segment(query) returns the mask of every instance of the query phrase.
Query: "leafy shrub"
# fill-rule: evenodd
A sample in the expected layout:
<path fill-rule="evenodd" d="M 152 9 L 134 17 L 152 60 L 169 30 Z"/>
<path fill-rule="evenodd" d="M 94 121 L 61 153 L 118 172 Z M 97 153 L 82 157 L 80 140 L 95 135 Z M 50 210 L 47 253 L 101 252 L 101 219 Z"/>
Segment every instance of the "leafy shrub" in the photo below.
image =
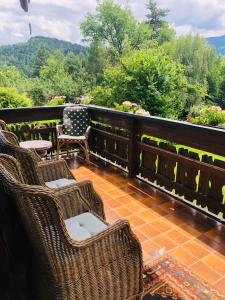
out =
<path fill-rule="evenodd" d="M 47 102 L 46 102 L 45 106 L 54 106 L 61 105 L 65 104 L 65 98 L 67 97 L 61 96 L 56 96 L 53 98 Z"/>
<path fill-rule="evenodd" d="M 104 75 L 104 80 L 102 86 L 96 87 L 92 94 L 95 102 L 99 104 L 112 107 L 114 103 L 122 104 L 126 99 L 130 99 L 132 101 L 139 99 L 141 105 L 153 115 L 156 115 L 164 117 L 172 117 L 177 118 L 184 107 L 184 102 L 186 101 L 187 91 L 187 82 L 185 77 L 183 68 L 179 64 L 175 64 L 168 56 L 158 49 L 145 49 L 143 50 L 132 51 L 126 56 L 122 57 L 120 64 L 106 69 Z"/>
<path fill-rule="evenodd" d="M 121 111 L 134 113 L 141 108 L 141 106 L 129 101 L 124 101 L 121 105 L 117 103 L 114 103 L 115 107 L 115 109 Z"/>
<path fill-rule="evenodd" d="M 18 92 L 16 89 L 12 88 L 0 87 L 0 107 L 3 108 L 8 108 L 27 107 L 32 106 L 32 100 L 22 93 L 18 93 Z"/>
<path fill-rule="evenodd" d="M 224 128 L 225 120 L 225 111 L 223 110 L 218 106 L 209 106 L 203 105 L 205 106 L 193 106 L 191 109 L 187 120 L 192 123 L 199 124 L 210 125 L 215 126 L 219 126 Z"/>
<path fill-rule="evenodd" d="M 92 103 L 93 99 L 93 97 L 89 95 L 83 95 L 85 96 L 80 96 L 79 99 L 79 103 L 84 105 L 88 105 Z"/>
<path fill-rule="evenodd" d="M 37 78 L 35 78 L 31 80 L 30 86 L 27 92 L 29 97 L 31 97 L 34 103 L 34 106 L 40 106 L 44 105 L 48 98 L 48 88 Z"/>
<path fill-rule="evenodd" d="M 90 96 L 94 98 L 93 99 L 94 104 L 101 106 L 103 106 L 112 107 L 114 102 L 113 99 L 112 92 L 111 88 L 104 87 L 100 86 L 96 86 L 93 90 L 90 91 Z"/>

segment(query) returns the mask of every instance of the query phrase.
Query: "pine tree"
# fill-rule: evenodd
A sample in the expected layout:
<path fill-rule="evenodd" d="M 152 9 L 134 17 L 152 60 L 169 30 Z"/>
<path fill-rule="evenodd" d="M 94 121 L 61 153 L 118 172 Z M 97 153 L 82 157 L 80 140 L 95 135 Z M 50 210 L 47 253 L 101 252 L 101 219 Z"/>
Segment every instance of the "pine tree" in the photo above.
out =
<path fill-rule="evenodd" d="M 153 35 L 151 37 L 152 39 L 156 39 L 158 36 L 161 28 L 165 25 L 165 21 L 163 19 L 168 15 L 169 11 L 168 9 L 163 9 L 158 7 L 156 1 L 154 0 L 149 0 L 149 3 L 147 4 L 147 8 L 149 11 L 150 12 L 146 15 L 147 19 L 147 23 L 149 24 L 153 31 Z"/>

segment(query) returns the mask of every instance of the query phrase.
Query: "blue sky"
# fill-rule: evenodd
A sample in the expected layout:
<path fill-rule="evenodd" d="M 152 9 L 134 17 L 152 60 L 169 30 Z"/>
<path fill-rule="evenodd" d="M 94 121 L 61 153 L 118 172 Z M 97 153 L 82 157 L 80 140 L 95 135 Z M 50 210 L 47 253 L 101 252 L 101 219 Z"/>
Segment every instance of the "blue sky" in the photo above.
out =
<path fill-rule="evenodd" d="M 23 12 L 19 5 L 19 0 L 0 0 L 0 45 L 25 41 L 30 37 L 28 27 L 29 21 L 32 25 L 33 35 L 41 35 L 53 37 L 77 43 L 81 42 L 81 36 L 79 27 L 87 12 L 94 11 L 96 4 L 96 0 L 31 0 L 30 8 L 28 13 Z M 176 29 L 178 35 L 192 32 L 200 34 L 204 36 L 215 36 L 225 34 L 225 0 L 156 0 L 161 7 L 165 7 L 170 9 L 168 20 L 171 25 Z M 139 20 L 143 19 L 146 13 L 146 4 L 147 0 L 116 0 L 121 4 L 130 6 L 134 14 Z"/>

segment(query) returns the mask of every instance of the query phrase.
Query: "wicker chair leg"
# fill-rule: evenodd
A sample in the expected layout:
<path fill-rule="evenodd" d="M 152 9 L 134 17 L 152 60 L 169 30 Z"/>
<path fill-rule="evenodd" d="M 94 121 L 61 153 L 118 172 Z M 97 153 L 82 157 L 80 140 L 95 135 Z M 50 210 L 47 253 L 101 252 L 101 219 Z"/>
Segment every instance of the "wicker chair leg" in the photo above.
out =
<path fill-rule="evenodd" d="M 60 146 L 58 139 L 57 141 L 57 145 L 56 156 L 56 160 L 59 160 L 59 156 Z"/>
<path fill-rule="evenodd" d="M 88 163 L 89 161 L 90 163 L 89 149 L 88 143 L 86 139 L 84 143 L 85 143 L 85 157 Z"/>

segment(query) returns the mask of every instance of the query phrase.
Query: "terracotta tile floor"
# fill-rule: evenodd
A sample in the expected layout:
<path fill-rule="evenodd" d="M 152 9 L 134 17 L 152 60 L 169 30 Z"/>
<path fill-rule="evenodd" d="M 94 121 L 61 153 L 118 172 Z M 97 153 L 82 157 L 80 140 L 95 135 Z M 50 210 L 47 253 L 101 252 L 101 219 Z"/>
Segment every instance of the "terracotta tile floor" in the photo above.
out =
<path fill-rule="evenodd" d="M 96 165 L 92 164 L 90 166 L 78 164 L 74 159 L 68 162 L 74 174 L 78 180 L 89 179 L 93 181 L 95 189 L 101 196 L 104 202 L 107 221 L 111 223 L 121 218 L 125 218 L 129 220 L 132 227 L 142 244 L 144 260 L 156 257 L 161 254 L 168 253 L 203 279 L 213 285 L 219 290 L 225 294 L 225 226 L 220 224 L 163 193 L 139 181 L 135 180 L 127 179 L 124 174 L 108 166 L 100 167 Z"/>

